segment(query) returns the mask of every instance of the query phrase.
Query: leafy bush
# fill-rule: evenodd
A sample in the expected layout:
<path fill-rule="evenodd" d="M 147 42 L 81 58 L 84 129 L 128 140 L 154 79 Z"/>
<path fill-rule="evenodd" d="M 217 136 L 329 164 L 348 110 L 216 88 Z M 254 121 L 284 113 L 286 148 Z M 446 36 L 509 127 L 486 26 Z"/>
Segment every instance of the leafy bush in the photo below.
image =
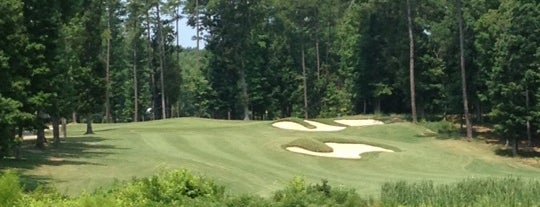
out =
<path fill-rule="evenodd" d="M 224 187 L 216 185 L 213 181 L 204 178 L 200 176 L 193 175 L 186 170 L 175 170 L 161 173 L 157 175 L 147 178 L 133 180 L 133 181 L 123 186 L 117 186 L 112 192 L 117 195 L 117 200 L 119 200 L 122 205 L 133 206 L 138 203 L 147 204 L 153 203 L 168 204 L 182 203 L 187 200 L 203 198 L 210 200 L 220 200 L 224 195 Z"/>
<path fill-rule="evenodd" d="M 428 122 L 422 121 L 420 124 L 430 130 L 434 132 L 436 132 L 436 134 L 429 132 L 426 134 L 423 135 L 425 136 L 433 136 L 437 135 L 437 137 L 442 138 L 447 138 L 458 137 L 460 136 L 459 131 L 459 129 L 451 122 L 444 120 L 443 121 L 433 122 Z"/>
<path fill-rule="evenodd" d="M 338 187 L 331 187 L 326 180 L 322 180 L 321 184 L 307 185 L 303 177 L 296 177 L 282 190 L 276 192 L 273 197 L 273 201 L 275 202 L 275 206 L 334 206 L 372 206 L 374 202 L 370 199 L 362 199 L 353 189 L 349 189 Z"/>
<path fill-rule="evenodd" d="M 12 206 L 21 199 L 23 192 L 22 188 L 20 184 L 18 176 L 12 171 L 8 171 L 0 175 L 0 206 Z"/>
<path fill-rule="evenodd" d="M 352 189 L 329 185 L 327 180 L 314 184 L 308 184 L 303 177 L 297 177 L 291 180 L 285 188 L 274 193 L 272 197 L 266 198 L 250 195 L 225 195 L 224 188 L 202 177 L 194 175 L 185 170 L 175 170 L 161 173 L 152 177 L 140 179 L 135 179 L 129 182 L 115 184 L 110 190 L 99 190 L 93 193 L 70 198 L 57 193 L 54 189 L 40 187 L 31 192 L 24 193 L 17 177 L 13 172 L 6 172 L 0 176 L 0 206 L 12 207 L 92 207 L 96 206 L 119 207 L 148 207 L 183 206 L 204 207 L 223 206 L 227 207 L 246 206 L 254 207 L 323 206 L 348 206 L 352 207 L 365 206 L 537 206 L 540 202 L 540 182 L 533 180 L 524 180 L 517 178 L 493 178 L 469 179 L 453 184 L 436 185 L 429 181 L 415 183 L 399 182 L 386 183 L 382 186 L 380 198 L 376 199 L 362 197 Z"/>

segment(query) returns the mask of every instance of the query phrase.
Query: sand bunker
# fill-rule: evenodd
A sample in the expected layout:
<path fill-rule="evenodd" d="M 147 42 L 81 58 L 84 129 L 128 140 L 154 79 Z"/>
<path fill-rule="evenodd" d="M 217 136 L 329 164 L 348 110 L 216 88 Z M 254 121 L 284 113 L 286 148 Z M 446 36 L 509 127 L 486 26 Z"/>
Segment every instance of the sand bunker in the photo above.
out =
<path fill-rule="evenodd" d="M 359 120 L 335 120 L 335 122 L 345 125 L 350 126 L 365 126 L 376 125 L 380 125 L 385 124 L 381 121 L 380 121 L 372 119 L 363 119 Z"/>
<path fill-rule="evenodd" d="M 286 149 L 293 152 L 311 155 L 316 156 L 336 158 L 355 159 L 360 159 L 362 153 L 371 152 L 394 152 L 394 151 L 382 148 L 369 145 L 361 144 L 355 144 L 333 143 L 324 143 L 333 149 L 333 152 L 327 153 L 316 152 L 307 150 L 303 148 L 297 147 L 287 147 Z"/>
<path fill-rule="evenodd" d="M 290 121 L 285 121 L 277 122 L 272 124 L 273 126 L 278 128 L 291 130 L 306 131 L 338 131 L 343 130 L 347 127 L 333 126 L 324 124 L 317 122 L 307 120 L 303 120 L 307 123 L 308 123 L 316 128 L 313 129 L 307 128 L 300 124 Z"/>

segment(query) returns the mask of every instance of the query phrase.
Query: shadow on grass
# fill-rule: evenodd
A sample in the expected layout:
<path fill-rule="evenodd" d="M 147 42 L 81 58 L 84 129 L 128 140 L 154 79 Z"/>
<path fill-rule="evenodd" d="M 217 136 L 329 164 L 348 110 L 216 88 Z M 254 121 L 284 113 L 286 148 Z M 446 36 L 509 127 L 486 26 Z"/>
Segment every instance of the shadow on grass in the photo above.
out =
<path fill-rule="evenodd" d="M 116 128 L 106 128 L 102 129 L 95 129 L 92 131 L 97 132 L 101 132 L 114 131 L 118 129 Z"/>
<path fill-rule="evenodd" d="M 534 150 L 528 149 L 520 149 L 519 151 L 518 149 L 518 154 L 520 157 L 527 158 L 535 158 L 540 157 L 540 152 Z M 495 152 L 496 155 L 508 157 L 512 157 L 512 149 L 510 148 L 506 149 L 496 149 Z"/>
<path fill-rule="evenodd" d="M 45 149 L 38 149 L 34 147 L 35 140 L 24 140 L 21 149 L 21 159 L 19 160 L 7 158 L 7 159 L 0 160 L 0 170 L 12 168 L 24 170 L 30 170 L 43 165 L 51 166 L 72 165 L 104 165 L 99 163 L 86 160 L 97 160 L 101 157 L 117 154 L 117 150 L 124 150 L 128 148 L 121 148 L 108 144 L 100 143 L 107 140 L 100 137 L 73 137 L 65 139 L 62 139 L 60 145 L 56 146 L 52 144 L 48 145 Z M 53 141 L 48 140 L 50 144 Z"/>
<path fill-rule="evenodd" d="M 22 174 L 17 175 L 19 176 L 20 182 L 23 187 L 24 191 L 28 192 L 35 191 L 38 187 L 42 187 L 47 186 L 48 182 L 49 183 L 53 181 L 49 178 L 45 176 L 28 175 Z"/>

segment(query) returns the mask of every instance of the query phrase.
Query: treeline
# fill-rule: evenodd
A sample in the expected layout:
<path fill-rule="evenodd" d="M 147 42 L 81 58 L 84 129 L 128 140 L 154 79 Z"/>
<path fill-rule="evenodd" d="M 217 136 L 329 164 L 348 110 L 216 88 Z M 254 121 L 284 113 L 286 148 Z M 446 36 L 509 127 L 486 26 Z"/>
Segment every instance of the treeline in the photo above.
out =
<path fill-rule="evenodd" d="M 59 126 L 63 117 L 70 118 L 72 122 L 83 121 L 87 122 L 87 133 L 93 133 L 91 125 L 93 121 L 104 122 L 125 122 L 164 118 L 179 114 L 176 106 L 179 102 L 181 83 L 181 74 L 179 63 L 181 49 L 176 41 L 179 34 L 176 30 L 180 16 L 180 1 L 137 0 L 133 1 L 107 0 L 7 0 L 0 2 L 0 9 L 3 13 L 0 19 L 0 158 L 10 154 L 11 150 L 20 144 L 24 130 L 35 130 L 37 134 L 36 146 L 42 148 L 46 141 L 44 134 L 45 124 L 52 124 L 54 143 L 59 143 Z"/>
<path fill-rule="evenodd" d="M 496 126 L 497 132 L 505 138 L 515 140 L 537 136 L 540 120 L 540 40 L 538 23 L 540 19 L 539 2 L 532 0 L 420 0 L 398 1 L 370 0 L 255 0 L 132 0 L 128 1 L 112 0 L 4 0 L 0 4 L 3 14 L 0 18 L 0 154 L 4 155 L 17 144 L 16 135 L 22 135 L 24 129 L 37 129 L 37 146 L 44 147 L 43 125 L 49 122 L 53 125 L 54 138 L 58 141 L 58 126 L 62 117 L 69 117 L 74 121 L 86 121 L 91 134 L 91 122 L 128 122 L 182 116 L 195 116 L 228 119 L 270 119 L 293 116 L 306 118 L 331 117 L 362 113 L 413 113 L 411 117 L 428 118 L 434 115 L 463 114 L 466 109 L 472 114 L 473 122 L 481 122 L 486 115 Z M 178 19 L 188 17 L 188 23 L 197 30 L 196 41 L 205 40 L 205 49 L 183 49 L 178 43 Z"/>
<path fill-rule="evenodd" d="M 538 23 L 540 19 L 540 3 L 530 0 L 479 0 L 475 1 L 435 0 L 385 1 L 377 0 L 319 0 L 303 1 L 269 0 L 256 1 L 242 0 L 229 1 L 225 0 L 188 0 L 184 11 L 189 17 L 189 23 L 205 32 L 207 58 L 208 64 L 203 67 L 211 90 L 208 96 L 208 115 L 215 118 L 254 119 L 281 117 L 328 117 L 364 113 L 412 113 L 413 120 L 428 119 L 436 115 L 464 115 L 466 121 L 476 123 L 486 121 L 496 124 L 496 130 L 503 137 L 514 141 L 534 138 L 540 125 L 540 40 Z M 469 129 L 468 137 L 472 137 Z"/>
<path fill-rule="evenodd" d="M 381 185 L 381 196 L 369 196 L 361 195 L 352 189 L 341 186 L 330 185 L 325 179 L 320 183 L 310 184 L 300 177 L 293 179 L 283 188 L 266 197 L 262 197 L 251 194 L 237 195 L 229 193 L 225 187 L 218 185 L 212 180 L 182 170 L 166 172 L 148 178 L 134 179 L 129 182 L 119 183 L 109 188 L 98 189 L 93 193 L 71 197 L 67 197 L 47 187 L 40 187 L 33 191 L 24 192 L 17 176 L 10 172 L 0 175 L 0 205 L 5 206 L 22 207 L 31 206 L 38 207 L 45 206 L 68 207 L 85 206 L 108 206 L 112 207 L 139 206 L 232 206 L 266 207 L 305 206 L 348 206 L 352 207 L 371 206 L 534 206 L 539 202 L 540 182 L 533 180 L 524 180 L 516 178 L 478 178 L 465 180 L 457 183 L 436 185 L 431 182 L 410 183 L 406 182 L 391 182 Z"/>

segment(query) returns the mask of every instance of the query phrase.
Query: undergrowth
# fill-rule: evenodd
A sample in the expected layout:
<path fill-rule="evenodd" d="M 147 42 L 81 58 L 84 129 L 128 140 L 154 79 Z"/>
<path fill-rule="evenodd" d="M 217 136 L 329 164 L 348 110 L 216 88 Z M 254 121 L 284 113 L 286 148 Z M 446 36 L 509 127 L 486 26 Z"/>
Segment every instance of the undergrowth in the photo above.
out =
<path fill-rule="evenodd" d="M 15 207 L 38 207 L 53 206 L 57 207 L 128 206 L 152 206 L 156 207 L 167 206 L 242 206 L 269 207 L 302 206 L 349 206 L 353 207 L 362 206 L 538 206 L 540 202 L 540 183 L 536 180 L 526 180 L 512 177 L 506 178 L 473 178 L 450 184 L 435 184 L 429 181 L 413 183 L 401 181 L 382 184 L 380 196 L 375 198 L 360 195 L 353 189 L 340 186 L 332 186 L 325 180 L 315 184 L 308 184 L 303 177 L 295 177 L 282 189 L 275 192 L 269 197 L 262 197 L 255 195 L 241 195 L 227 194 L 225 187 L 217 185 L 213 180 L 192 174 L 186 170 L 174 170 L 163 172 L 157 175 L 147 178 L 134 179 L 128 182 L 118 183 L 107 189 L 99 189 L 92 193 L 87 193 L 74 197 L 68 197 L 60 194 L 53 189 L 41 187 L 29 192 L 24 192 L 17 175 L 9 171 L 0 175 L 0 206 Z"/>

